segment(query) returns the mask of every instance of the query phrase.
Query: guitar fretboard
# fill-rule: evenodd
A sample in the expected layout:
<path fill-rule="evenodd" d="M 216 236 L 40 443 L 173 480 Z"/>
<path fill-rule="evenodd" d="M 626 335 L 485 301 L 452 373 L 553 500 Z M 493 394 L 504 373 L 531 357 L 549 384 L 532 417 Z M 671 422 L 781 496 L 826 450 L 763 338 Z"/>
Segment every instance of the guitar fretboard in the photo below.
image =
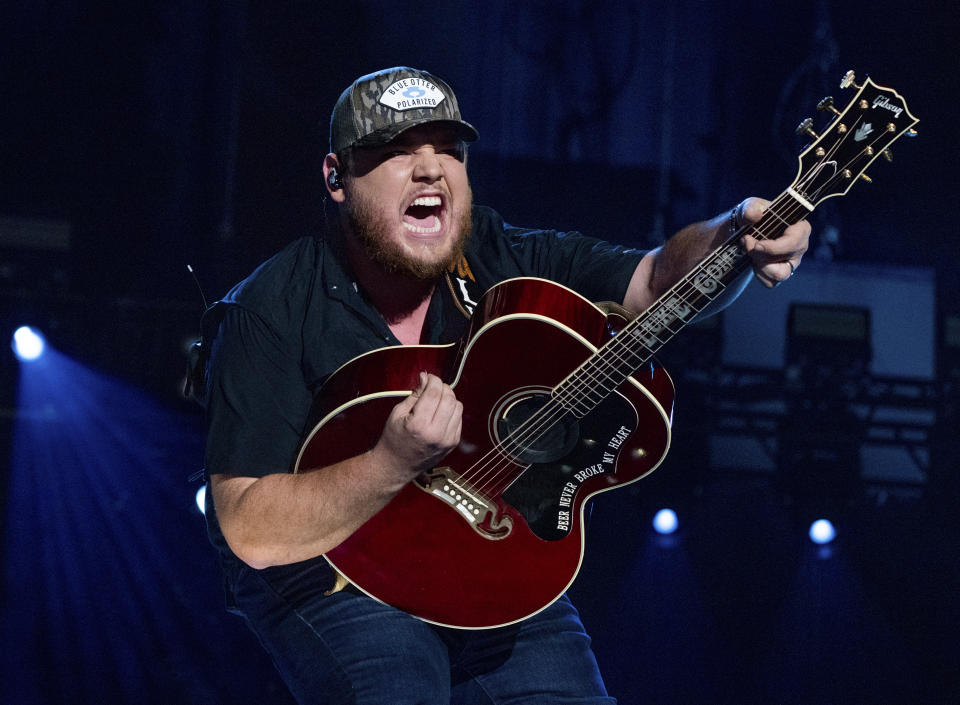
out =
<path fill-rule="evenodd" d="M 630 376 L 642 368 L 659 349 L 703 311 L 750 267 L 749 260 L 740 244 L 741 237 L 747 233 L 759 240 L 778 238 L 788 226 L 801 220 L 809 213 L 810 205 L 787 191 L 779 196 L 767 209 L 757 223 L 741 227 L 660 297 L 645 311 L 640 314 L 553 390 L 553 399 L 578 418 L 584 417 Z"/>

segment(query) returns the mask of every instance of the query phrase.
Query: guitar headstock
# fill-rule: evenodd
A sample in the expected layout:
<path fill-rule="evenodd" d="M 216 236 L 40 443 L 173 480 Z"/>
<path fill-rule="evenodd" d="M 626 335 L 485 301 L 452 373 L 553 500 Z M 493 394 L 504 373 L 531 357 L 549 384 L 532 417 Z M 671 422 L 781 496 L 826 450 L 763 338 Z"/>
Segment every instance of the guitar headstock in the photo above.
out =
<path fill-rule="evenodd" d="M 817 109 L 833 112 L 834 117 L 826 130 L 819 134 L 814 131 L 812 119 L 804 120 L 797 129 L 798 134 L 810 134 L 815 141 L 800 153 L 798 175 L 788 191 L 810 210 L 825 199 L 847 193 L 857 180 L 871 181 L 864 172 L 871 163 L 882 155 L 891 160 L 890 145 L 903 134 L 916 135 L 913 126 L 919 121 L 908 110 L 905 99 L 894 90 L 877 85 L 868 78 L 858 87 L 854 82 L 855 78 L 852 71 L 846 74 L 840 85 L 841 89 L 858 88 L 857 93 L 843 110 L 835 109 L 832 98 L 823 98 Z"/>

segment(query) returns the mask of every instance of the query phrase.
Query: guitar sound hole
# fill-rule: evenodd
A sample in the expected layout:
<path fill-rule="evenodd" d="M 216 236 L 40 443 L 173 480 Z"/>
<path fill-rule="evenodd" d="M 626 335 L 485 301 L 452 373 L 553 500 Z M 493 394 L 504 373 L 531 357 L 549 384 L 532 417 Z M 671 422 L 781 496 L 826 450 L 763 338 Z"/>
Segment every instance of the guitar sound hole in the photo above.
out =
<path fill-rule="evenodd" d="M 496 427 L 498 440 L 514 459 L 523 464 L 548 463 L 554 462 L 567 455 L 576 447 L 580 436 L 580 429 L 578 420 L 561 409 L 548 409 L 538 414 L 551 400 L 547 393 L 534 393 L 510 400 L 497 414 Z"/>

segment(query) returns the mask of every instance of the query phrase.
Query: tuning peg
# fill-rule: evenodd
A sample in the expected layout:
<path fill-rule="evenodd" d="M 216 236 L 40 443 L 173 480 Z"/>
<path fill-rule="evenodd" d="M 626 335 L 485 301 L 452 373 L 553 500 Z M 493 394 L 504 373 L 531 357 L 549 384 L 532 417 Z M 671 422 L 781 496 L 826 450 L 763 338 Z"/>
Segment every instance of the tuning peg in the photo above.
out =
<path fill-rule="evenodd" d="M 872 179 L 864 173 L 861 173 L 858 177 L 868 183 L 872 183 Z"/>
<path fill-rule="evenodd" d="M 827 110 L 837 115 L 841 115 L 841 112 L 835 108 L 834 103 L 832 96 L 827 96 L 820 101 L 817 106 L 817 109 L 823 111 Z"/>
<path fill-rule="evenodd" d="M 805 134 L 812 136 L 815 139 L 820 138 L 812 128 L 813 122 L 812 118 L 806 118 L 800 123 L 796 129 L 796 134 L 801 136 Z"/>
<path fill-rule="evenodd" d="M 855 72 L 851 70 L 846 73 L 841 81 L 840 86 L 841 89 L 845 89 L 852 86 L 858 89 L 861 87 L 855 83 Z"/>
<path fill-rule="evenodd" d="M 887 162 L 892 162 L 893 160 L 893 155 L 892 151 L 888 148 L 882 151 L 883 156 Z"/>
<path fill-rule="evenodd" d="M 911 138 L 915 137 L 919 134 L 918 133 L 915 129 L 911 128 L 906 131 L 906 136 Z"/>

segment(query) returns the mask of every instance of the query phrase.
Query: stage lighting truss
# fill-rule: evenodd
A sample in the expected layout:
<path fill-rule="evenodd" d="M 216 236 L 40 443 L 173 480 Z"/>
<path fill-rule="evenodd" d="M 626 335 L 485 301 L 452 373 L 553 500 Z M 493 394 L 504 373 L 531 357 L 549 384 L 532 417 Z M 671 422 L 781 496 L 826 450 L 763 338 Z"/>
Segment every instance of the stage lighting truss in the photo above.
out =
<path fill-rule="evenodd" d="M 778 466 L 780 434 L 785 425 L 800 414 L 815 417 L 818 400 L 814 392 L 796 386 L 790 370 L 736 366 L 725 366 L 706 375 L 704 370 L 679 370 L 673 379 L 688 397 L 701 397 L 704 407 L 697 419 L 696 432 L 715 438 L 742 439 L 763 456 L 757 459 L 756 466 L 772 471 Z M 910 378 L 881 377 L 865 374 L 852 383 L 834 388 L 844 411 L 862 427 L 861 444 L 903 450 L 908 460 L 901 473 L 873 483 L 868 473 L 864 473 L 868 491 L 882 491 L 914 494 L 926 484 L 931 465 L 930 445 L 938 423 L 937 407 L 940 403 L 941 391 L 936 381 Z M 803 412 L 804 400 L 809 400 L 811 412 Z M 737 470 L 735 466 L 720 469 Z"/>

